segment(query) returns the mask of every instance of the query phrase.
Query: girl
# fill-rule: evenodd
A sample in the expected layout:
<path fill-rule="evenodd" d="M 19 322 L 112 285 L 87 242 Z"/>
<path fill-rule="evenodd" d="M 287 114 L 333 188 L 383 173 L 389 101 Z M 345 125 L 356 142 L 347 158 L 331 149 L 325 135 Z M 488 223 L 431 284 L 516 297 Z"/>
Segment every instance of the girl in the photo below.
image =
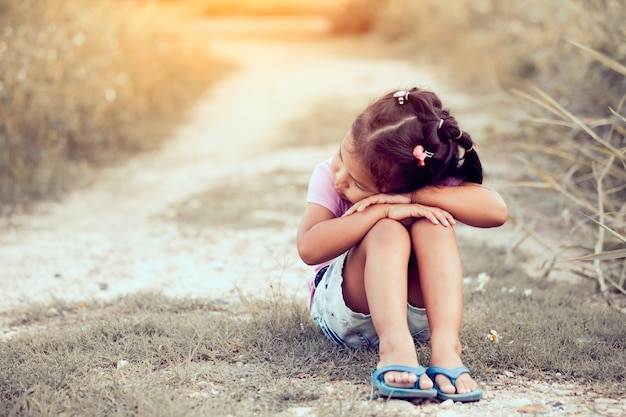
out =
<path fill-rule="evenodd" d="M 320 163 L 313 172 L 309 186 L 307 205 L 297 233 L 297 249 L 304 263 L 316 266 L 316 275 L 309 280 L 311 296 L 309 305 L 312 317 L 329 339 L 336 343 L 359 349 L 378 347 L 379 362 L 371 377 L 372 384 L 385 396 L 411 398 L 435 397 L 460 401 L 474 401 L 481 398 L 482 392 L 462 363 L 459 336 L 462 313 L 462 271 L 454 229 L 455 219 L 475 227 L 493 227 L 503 225 L 507 216 L 507 207 L 497 192 L 482 186 L 482 167 L 469 134 L 462 131 L 434 93 L 415 88 L 389 93 L 370 105 L 358 116 L 333 157 Z M 430 341 L 432 366 L 427 369 L 419 366 L 414 340 Z"/>

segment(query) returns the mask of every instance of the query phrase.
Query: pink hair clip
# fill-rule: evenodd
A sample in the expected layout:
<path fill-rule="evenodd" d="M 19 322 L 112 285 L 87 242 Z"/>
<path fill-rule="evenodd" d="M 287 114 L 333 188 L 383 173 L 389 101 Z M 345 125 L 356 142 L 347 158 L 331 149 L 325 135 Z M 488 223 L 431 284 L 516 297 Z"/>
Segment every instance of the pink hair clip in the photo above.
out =
<path fill-rule="evenodd" d="M 431 157 L 433 156 L 433 152 L 427 151 L 425 151 L 423 146 L 421 145 L 417 145 L 414 149 L 412 154 L 418 161 L 418 165 L 421 166 L 425 166 L 425 162 L 424 162 L 427 157 Z"/>

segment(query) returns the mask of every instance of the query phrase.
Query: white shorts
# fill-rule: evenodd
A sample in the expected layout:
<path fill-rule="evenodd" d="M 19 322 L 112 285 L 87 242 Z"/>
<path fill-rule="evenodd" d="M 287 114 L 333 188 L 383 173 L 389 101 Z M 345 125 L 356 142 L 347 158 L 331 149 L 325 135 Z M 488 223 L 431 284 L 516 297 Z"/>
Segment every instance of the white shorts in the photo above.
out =
<path fill-rule="evenodd" d="M 311 316 L 330 340 L 338 344 L 358 349 L 377 348 L 379 340 L 370 315 L 356 312 L 347 307 L 343 298 L 342 287 L 343 278 L 342 273 L 344 263 L 348 253 L 347 252 L 337 258 L 330 264 L 316 288 L 313 298 L 311 309 Z M 430 333 L 425 309 L 412 306 L 408 303 L 408 325 L 413 338 L 419 341 L 429 341 Z"/>

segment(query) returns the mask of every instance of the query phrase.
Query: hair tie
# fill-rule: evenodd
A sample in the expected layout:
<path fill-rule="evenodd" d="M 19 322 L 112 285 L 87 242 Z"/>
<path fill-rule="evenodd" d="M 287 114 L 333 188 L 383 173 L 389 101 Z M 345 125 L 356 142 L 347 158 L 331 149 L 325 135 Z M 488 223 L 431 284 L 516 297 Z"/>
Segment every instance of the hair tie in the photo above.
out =
<path fill-rule="evenodd" d="M 405 101 L 408 101 L 409 96 L 409 92 L 404 90 L 399 90 L 393 94 L 393 97 L 398 99 L 398 103 L 401 105 L 403 105 Z"/>
<path fill-rule="evenodd" d="M 464 131 L 460 130 L 458 136 L 453 139 L 458 140 L 462 138 L 463 132 Z"/>
<path fill-rule="evenodd" d="M 437 130 L 440 130 L 442 128 L 444 121 L 445 120 L 441 119 L 440 118 Z"/>
<path fill-rule="evenodd" d="M 413 150 L 412 154 L 418 161 L 418 166 L 425 166 L 425 162 L 424 162 L 427 157 L 431 157 L 433 156 L 433 152 L 425 151 L 423 146 L 421 145 L 417 145 Z"/>

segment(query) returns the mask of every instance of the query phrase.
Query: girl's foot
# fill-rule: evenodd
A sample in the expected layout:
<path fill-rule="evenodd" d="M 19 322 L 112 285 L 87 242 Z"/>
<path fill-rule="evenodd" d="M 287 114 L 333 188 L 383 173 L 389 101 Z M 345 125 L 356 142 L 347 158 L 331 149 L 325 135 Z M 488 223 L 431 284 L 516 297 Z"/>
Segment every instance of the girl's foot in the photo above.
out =
<path fill-rule="evenodd" d="M 386 342 L 381 342 L 379 347 L 380 359 L 376 369 L 379 369 L 384 366 L 397 365 L 403 365 L 413 367 L 419 367 L 413 339 L 409 335 L 408 339 L 394 343 Z M 418 378 L 414 373 L 390 371 L 384 374 L 384 381 L 390 386 L 398 388 L 414 388 Z M 433 382 L 425 373 L 420 376 L 418 385 L 420 389 L 429 389 L 433 388 Z"/>
<path fill-rule="evenodd" d="M 449 378 L 441 374 L 436 375 L 434 383 L 436 384 L 440 391 L 446 394 L 466 394 L 472 392 L 478 388 L 477 384 L 468 373 L 462 373 L 456 380 L 453 386 Z M 436 353 L 433 348 L 431 359 L 431 366 L 439 366 L 444 368 L 453 369 L 463 365 L 461 358 L 455 349 L 445 352 L 439 349 Z"/>

